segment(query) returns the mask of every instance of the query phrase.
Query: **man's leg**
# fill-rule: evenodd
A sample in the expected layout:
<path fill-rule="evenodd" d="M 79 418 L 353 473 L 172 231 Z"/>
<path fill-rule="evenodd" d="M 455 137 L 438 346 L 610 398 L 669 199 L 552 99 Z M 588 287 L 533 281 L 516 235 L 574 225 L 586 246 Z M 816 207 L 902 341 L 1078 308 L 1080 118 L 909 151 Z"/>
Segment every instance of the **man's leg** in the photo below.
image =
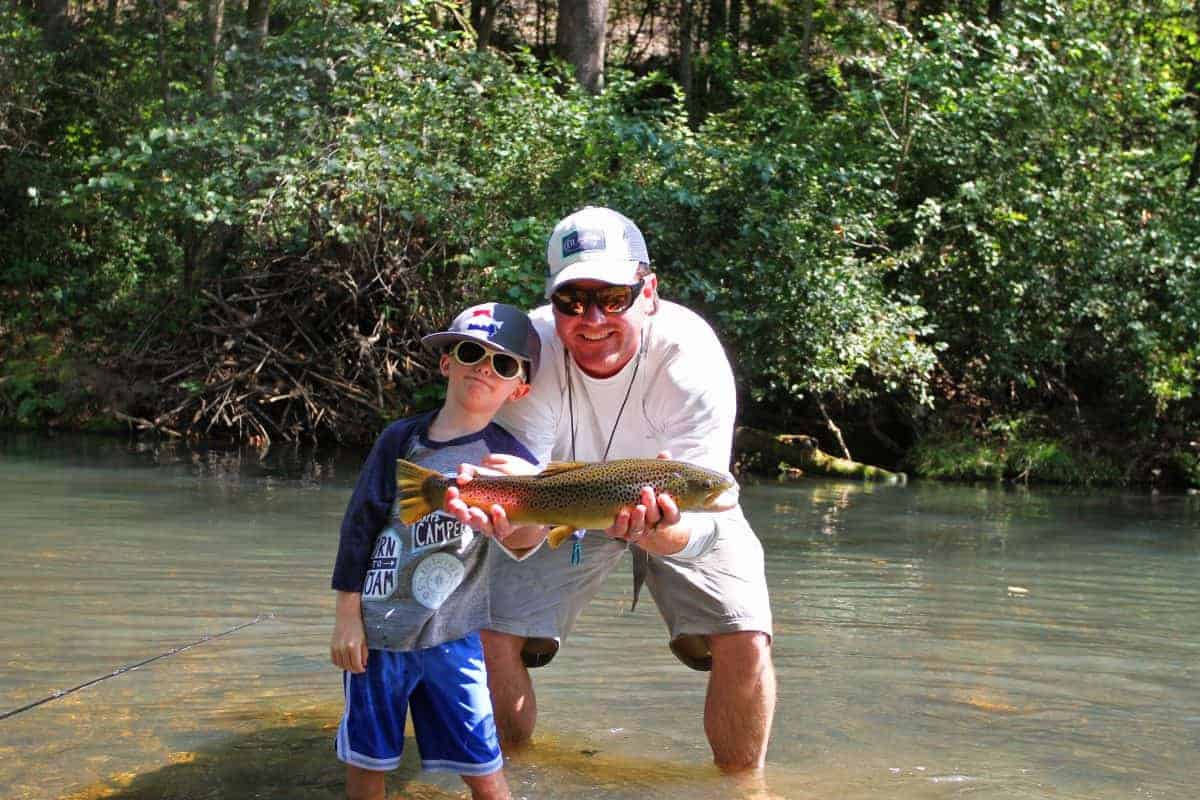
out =
<path fill-rule="evenodd" d="M 712 749 L 715 763 L 722 771 L 731 772 L 761 769 L 764 764 L 776 699 L 776 686 L 769 636 L 760 632 L 749 631 L 706 636 L 712 653 L 712 667 L 705 707 L 705 731 Z"/>
<path fill-rule="evenodd" d="M 501 769 L 488 775 L 480 776 L 474 776 L 464 775 L 460 776 L 469 788 L 471 792 L 472 800 L 510 800 L 511 796 L 506 781 L 503 770 Z"/>
<path fill-rule="evenodd" d="M 492 700 L 493 712 L 501 747 L 506 751 L 527 745 L 532 738 L 537 716 L 537 706 L 530 674 L 522 660 L 521 654 L 525 641 L 524 637 L 482 629 L 481 634 L 487 671 L 488 685 Z"/>

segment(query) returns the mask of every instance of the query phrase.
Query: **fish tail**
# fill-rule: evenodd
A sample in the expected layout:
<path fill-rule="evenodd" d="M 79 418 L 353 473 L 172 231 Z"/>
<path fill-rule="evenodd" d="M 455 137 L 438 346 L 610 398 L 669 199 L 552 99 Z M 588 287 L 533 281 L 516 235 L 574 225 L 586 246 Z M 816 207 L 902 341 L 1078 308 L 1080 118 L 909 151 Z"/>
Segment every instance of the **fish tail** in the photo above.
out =
<path fill-rule="evenodd" d="M 410 525 L 435 510 L 426 491 L 427 481 L 431 478 L 441 479 L 441 474 L 399 458 L 396 465 L 397 500 L 400 518 L 406 525 Z"/>

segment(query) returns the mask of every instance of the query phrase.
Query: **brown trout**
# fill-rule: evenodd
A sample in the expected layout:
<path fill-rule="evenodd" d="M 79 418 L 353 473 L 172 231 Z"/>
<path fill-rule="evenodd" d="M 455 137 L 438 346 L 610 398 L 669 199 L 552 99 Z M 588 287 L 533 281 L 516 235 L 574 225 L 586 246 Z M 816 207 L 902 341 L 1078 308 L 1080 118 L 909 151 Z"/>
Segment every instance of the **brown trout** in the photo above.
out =
<path fill-rule="evenodd" d="M 656 494 L 669 493 L 681 511 L 713 511 L 727 508 L 737 485 L 728 475 L 688 463 L 659 459 L 625 459 L 606 462 L 554 462 L 538 475 L 522 476 L 478 475 L 460 489 L 461 498 L 466 504 L 489 513 L 493 503 L 502 506 L 513 525 L 552 525 L 547 540 L 553 549 L 575 530 L 607 529 L 620 509 L 638 505 L 643 486 L 651 486 Z M 456 480 L 401 459 L 397 461 L 397 490 L 401 520 L 409 525 L 432 511 L 444 507 L 446 490 Z"/>

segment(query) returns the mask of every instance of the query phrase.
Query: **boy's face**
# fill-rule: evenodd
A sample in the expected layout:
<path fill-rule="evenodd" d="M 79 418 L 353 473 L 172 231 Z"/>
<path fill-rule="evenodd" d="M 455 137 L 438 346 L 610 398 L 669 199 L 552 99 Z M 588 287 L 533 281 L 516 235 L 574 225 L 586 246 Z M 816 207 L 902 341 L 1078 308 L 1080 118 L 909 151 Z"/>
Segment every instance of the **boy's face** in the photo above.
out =
<path fill-rule="evenodd" d="M 496 374 L 492 366 L 491 354 L 497 351 L 485 346 L 486 356 L 474 364 L 463 364 L 449 352 L 442 354 L 439 365 L 441 373 L 448 379 L 447 400 L 472 413 L 494 413 L 507 401 L 520 399 L 529 392 L 530 387 L 525 378 L 526 365 L 515 379 L 505 379 Z"/>

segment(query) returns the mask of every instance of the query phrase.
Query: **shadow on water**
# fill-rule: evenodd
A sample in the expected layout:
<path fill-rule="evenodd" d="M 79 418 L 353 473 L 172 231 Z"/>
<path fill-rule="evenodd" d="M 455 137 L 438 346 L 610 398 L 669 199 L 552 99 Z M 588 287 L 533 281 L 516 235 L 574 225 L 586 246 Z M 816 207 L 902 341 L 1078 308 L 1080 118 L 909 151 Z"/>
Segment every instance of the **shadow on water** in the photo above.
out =
<path fill-rule="evenodd" d="M 335 757 L 332 744 L 339 710 L 325 707 L 277 714 L 256 720 L 256 730 L 195 751 L 171 753 L 169 766 L 132 773 L 119 773 L 80 791 L 63 796 L 62 800 L 202 800 L 233 800 L 286 797 L 290 800 L 327 800 L 344 797 L 344 767 Z M 418 780 L 421 770 L 413 742 L 409 741 L 400 768 L 389 776 L 388 796 L 432 800 L 459 796 Z"/>
<path fill-rule="evenodd" d="M 59 800 L 246 800 L 253 798 L 287 798 L 291 800 L 328 800 L 344 797 L 344 766 L 336 759 L 332 744 L 340 709 L 329 705 L 239 720 L 256 729 L 194 751 L 170 752 L 167 766 L 114 774 Z M 506 773 L 514 798 L 577 797 L 663 798 L 685 796 L 780 800 L 758 777 L 723 777 L 714 767 L 647 756 L 607 753 L 578 741 L 568 742 L 550 734 L 506 760 Z M 442 775 L 432 778 L 446 786 L 427 782 L 410 729 L 401 766 L 387 777 L 387 798 L 415 800 L 440 800 L 466 797 L 466 791 L 454 776 Z"/>

